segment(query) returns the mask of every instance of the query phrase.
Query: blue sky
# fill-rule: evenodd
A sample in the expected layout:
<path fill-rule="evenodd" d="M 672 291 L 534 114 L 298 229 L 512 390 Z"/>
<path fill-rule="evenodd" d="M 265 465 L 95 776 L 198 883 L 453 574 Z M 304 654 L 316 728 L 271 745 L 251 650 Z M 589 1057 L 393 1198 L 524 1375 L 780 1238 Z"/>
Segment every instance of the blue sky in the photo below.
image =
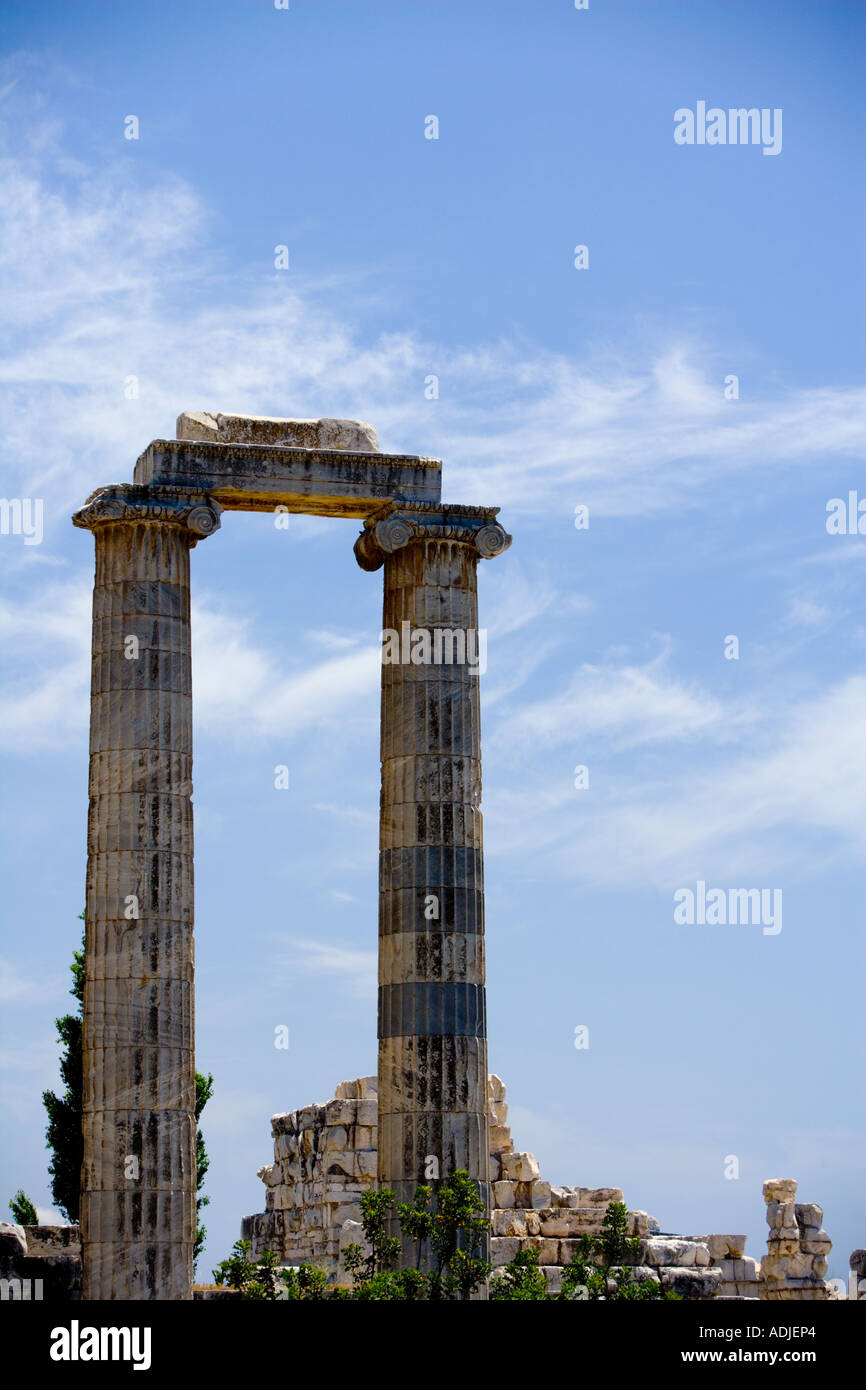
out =
<path fill-rule="evenodd" d="M 836 1277 L 866 1236 L 862 1173 L 864 754 L 863 536 L 827 534 L 826 502 L 866 488 L 863 469 L 863 7 L 836 3 L 521 3 L 235 3 L 5 6 L 0 77 L 3 495 L 45 499 L 42 544 L 0 536 L 4 883 L 2 1094 L 7 1119 L 0 1197 L 21 1185 L 49 1208 L 40 1090 L 57 1079 L 53 1016 L 63 1010 L 84 885 L 92 541 L 68 517 L 96 485 L 131 478 L 135 456 L 185 408 L 359 418 L 377 425 L 382 448 L 442 456 L 447 500 L 499 506 L 513 549 L 481 568 L 481 619 L 490 637 L 483 696 L 490 1066 L 506 1080 L 516 1147 L 534 1150 L 551 1182 L 618 1185 L 674 1232 L 747 1231 L 753 1257 L 764 1250 L 763 1179 L 796 1176 L 802 1199 L 823 1204 Z M 269 1115 L 329 1096 L 340 1079 L 374 1071 L 380 576 L 361 573 L 352 554 L 356 523 L 234 515 L 193 553 L 198 1065 L 216 1078 L 204 1125 L 211 1162 L 205 1275 L 265 1197 L 255 1169 L 270 1159 Z M 697 104 L 783 109 L 783 151 L 674 144 L 674 111 Z M 676 925 L 673 893 L 700 880 L 714 887 L 783 889 L 783 927 Z M 275 764 L 290 766 L 290 790 L 274 790 Z M 272 1046 L 278 1024 L 290 1027 L 290 1051 Z M 289 246 L 290 269 L 274 269 L 274 247 Z M 589 766 L 589 790 L 574 789 L 576 764 Z M 589 247 L 589 269 L 574 269 L 575 245 Z M 575 506 L 589 506 L 589 529 L 574 529 Z M 572 1045 L 579 1024 L 590 1027 L 588 1051 Z M 139 140 L 123 138 L 128 114 L 139 117 Z M 739 637 L 739 660 L 724 659 L 726 636 Z M 738 1156 L 740 1179 L 724 1178 L 726 1156 Z M 439 117 L 439 140 L 423 138 L 429 114 Z"/>

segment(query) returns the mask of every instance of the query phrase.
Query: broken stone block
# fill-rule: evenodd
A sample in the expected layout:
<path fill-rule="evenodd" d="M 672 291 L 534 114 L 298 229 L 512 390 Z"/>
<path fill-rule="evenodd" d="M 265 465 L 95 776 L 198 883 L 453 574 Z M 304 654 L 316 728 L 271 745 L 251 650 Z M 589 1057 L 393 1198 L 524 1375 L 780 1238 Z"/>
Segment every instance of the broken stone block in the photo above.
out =
<path fill-rule="evenodd" d="M 795 1219 L 798 1226 L 802 1227 L 821 1227 L 823 1223 L 823 1209 L 815 1203 L 795 1203 Z"/>
<path fill-rule="evenodd" d="M 692 1266 L 695 1262 L 695 1243 L 679 1238 L 654 1236 L 646 1241 L 646 1262 L 651 1265 L 682 1267 Z"/>
<path fill-rule="evenodd" d="M 532 1182 L 540 1180 L 540 1170 L 534 1154 L 522 1152 L 502 1154 L 501 1165 L 503 1177 L 507 1179 L 519 1182 Z"/>
<path fill-rule="evenodd" d="M 539 1263 L 545 1265 L 554 1265 L 562 1263 L 560 1252 L 560 1243 L 557 1239 L 541 1238 L 540 1249 Z"/>
<path fill-rule="evenodd" d="M 495 1268 L 507 1264 L 513 1259 L 520 1249 L 522 1242 L 516 1237 L 497 1237 L 493 1236 L 490 1240 L 490 1263 Z"/>
<path fill-rule="evenodd" d="M 493 1207 L 503 1209 L 512 1209 L 515 1205 L 515 1195 L 516 1185 L 513 1181 L 500 1180 L 492 1182 Z"/>
<path fill-rule="evenodd" d="M 287 419 L 247 415 L 186 411 L 177 416 L 176 436 L 179 440 L 262 445 L 316 449 L 341 449 L 359 452 L 378 452 L 377 430 L 367 423 L 343 419 L 326 418 L 316 419 Z"/>
<path fill-rule="evenodd" d="M 719 1234 L 711 1234 L 706 1237 L 706 1242 L 711 1256 L 714 1262 L 724 1259 L 740 1259 L 744 1253 L 747 1235 Z"/>
<path fill-rule="evenodd" d="M 796 1180 L 790 1179 L 769 1179 L 763 1183 L 763 1193 L 766 1203 L 779 1202 L 783 1203 L 794 1202 L 798 1184 Z"/>
<path fill-rule="evenodd" d="M 512 1237 L 525 1238 L 527 1234 L 526 1223 L 522 1212 L 515 1210 L 497 1210 L 492 1213 L 492 1234 L 496 1237 Z"/>
<path fill-rule="evenodd" d="M 488 1075 L 488 1099 L 490 1103 L 498 1104 L 504 1102 L 506 1094 L 506 1088 L 501 1078 L 494 1074 Z"/>
<path fill-rule="evenodd" d="M 606 1208 L 610 1203 L 618 1203 L 623 1201 L 623 1192 L 620 1188 L 608 1187 L 604 1188 L 578 1188 L 572 1189 L 578 1197 L 577 1205 L 581 1207 L 590 1207 L 594 1206 Z"/>
<path fill-rule="evenodd" d="M 507 1126 L 495 1124 L 489 1124 L 489 1137 L 490 1151 L 500 1156 L 507 1153 L 511 1153 L 513 1149 L 513 1141 L 509 1130 Z"/>
<path fill-rule="evenodd" d="M 721 1271 L 716 1267 L 700 1269 L 685 1267 L 680 1268 L 668 1266 L 659 1269 L 659 1277 L 662 1288 L 671 1290 L 687 1300 L 703 1300 L 717 1297 L 721 1290 L 722 1284 Z"/>
<path fill-rule="evenodd" d="M 357 1110 L 356 1121 L 360 1126 L 376 1127 L 378 1122 L 378 1103 L 376 1097 L 368 1097 L 361 1100 Z"/>
<path fill-rule="evenodd" d="M 808 1226 L 801 1234 L 801 1248 L 803 1252 L 814 1255 L 821 1256 L 827 1255 L 832 1248 L 832 1242 L 827 1232 L 822 1228 L 816 1229 Z"/>

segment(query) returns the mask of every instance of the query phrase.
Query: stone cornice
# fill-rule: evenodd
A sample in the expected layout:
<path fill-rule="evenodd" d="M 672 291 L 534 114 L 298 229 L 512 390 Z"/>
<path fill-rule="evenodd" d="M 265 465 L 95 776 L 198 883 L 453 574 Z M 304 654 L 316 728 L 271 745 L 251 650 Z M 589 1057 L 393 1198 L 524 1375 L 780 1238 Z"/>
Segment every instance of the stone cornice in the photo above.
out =
<path fill-rule="evenodd" d="M 387 555 L 414 541 L 423 540 L 451 541 L 473 546 L 481 558 L 492 558 L 504 552 L 511 544 L 512 538 L 496 520 L 499 511 L 498 507 L 477 507 L 459 504 L 420 503 L 409 505 L 396 502 L 387 504 L 365 520 L 364 529 L 356 540 L 354 550 L 359 566 L 371 572 L 381 567 Z"/>
<path fill-rule="evenodd" d="M 72 516 L 73 525 L 92 530 L 101 525 L 122 522 L 144 522 L 179 525 L 189 531 L 191 545 L 219 530 L 222 507 L 206 493 L 168 486 L 153 487 L 130 484 L 114 484 L 97 489 Z"/>

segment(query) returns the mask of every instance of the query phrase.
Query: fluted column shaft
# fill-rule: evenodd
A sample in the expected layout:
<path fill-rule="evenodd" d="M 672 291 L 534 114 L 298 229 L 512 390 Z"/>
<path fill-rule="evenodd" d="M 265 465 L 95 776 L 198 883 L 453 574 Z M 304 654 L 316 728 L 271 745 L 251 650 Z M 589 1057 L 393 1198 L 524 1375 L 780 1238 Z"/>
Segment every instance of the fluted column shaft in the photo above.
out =
<path fill-rule="evenodd" d="M 489 1173 L 479 675 L 483 641 L 477 630 L 477 565 L 480 554 L 497 554 L 510 540 L 492 520 L 494 510 L 406 508 L 367 527 L 355 550 L 366 569 L 384 562 L 379 923 L 378 1182 L 395 1191 L 398 1202 L 410 1202 L 419 1183 L 431 1182 L 434 1189 L 457 1169 L 467 1170 L 489 1211 Z"/>
<path fill-rule="evenodd" d="M 80 1213 L 84 1299 L 189 1299 L 192 1295 L 196 1173 L 195 1152 L 192 751 L 189 579 L 191 545 L 218 526 L 218 510 L 186 496 L 130 486 L 102 491 L 73 518 L 94 531 L 97 563 L 94 590 L 83 1049 L 83 1161 Z"/>

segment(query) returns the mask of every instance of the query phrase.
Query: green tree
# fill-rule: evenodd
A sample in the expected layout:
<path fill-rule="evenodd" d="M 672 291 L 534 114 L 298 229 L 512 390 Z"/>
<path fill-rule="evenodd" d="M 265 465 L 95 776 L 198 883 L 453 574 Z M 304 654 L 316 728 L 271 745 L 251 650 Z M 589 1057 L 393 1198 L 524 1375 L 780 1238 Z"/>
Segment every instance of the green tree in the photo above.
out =
<path fill-rule="evenodd" d="M 15 1223 L 24 1226 L 39 1225 L 36 1209 L 30 1198 L 20 1188 L 9 1202 L 9 1208 L 13 1215 Z"/>
<path fill-rule="evenodd" d="M 206 1240 L 206 1229 L 201 1221 L 201 1213 L 204 1207 L 210 1203 L 210 1197 L 200 1195 L 209 1164 L 209 1160 L 205 1147 L 202 1131 L 198 1125 L 203 1109 L 213 1093 L 213 1078 L 210 1073 L 205 1077 L 196 1071 L 195 1078 L 196 1091 L 195 1110 L 195 1117 L 197 1125 L 196 1136 L 196 1232 L 194 1248 L 194 1261 L 198 1260 Z"/>
<path fill-rule="evenodd" d="M 55 1019 L 59 1040 L 63 1048 L 60 1063 L 60 1074 L 65 1089 L 60 1097 L 50 1090 L 43 1091 L 43 1101 L 48 1117 L 45 1141 L 52 1152 L 49 1168 L 54 1203 L 71 1223 L 79 1220 L 80 1178 L 83 1154 L 82 1113 L 82 1014 L 84 983 L 85 944 L 82 936 L 81 950 L 73 952 L 72 972 L 73 986 L 69 991 L 78 1002 L 78 1012 Z"/>
<path fill-rule="evenodd" d="M 71 1223 L 79 1220 L 81 1170 L 83 1159 L 82 1113 L 83 1109 L 82 1019 L 85 971 L 85 938 L 82 936 L 81 949 L 73 952 L 71 993 L 78 1002 L 79 1011 L 56 1020 L 59 1038 L 64 1050 L 60 1062 L 60 1071 L 65 1090 L 59 1097 L 49 1090 L 43 1091 L 43 1101 L 49 1120 L 46 1132 L 47 1146 L 53 1151 L 49 1169 L 52 1179 L 52 1192 L 55 1204 Z M 207 1233 L 200 1219 L 201 1211 L 211 1200 L 200 1194 L 209 1164 L 201 1129 L 197 1127 L 202 1111 L 213 1093 L 213 1078 L 210 1073 L 207 1077 L 195 1072 L 196 1165 L 196 1234 L 193 1258 L 199 1258 Z M 84 920 L 85 913 L 81 913 L 78 920 Z"/>
<path fill-rule="evenodd" d="M 513 1259 L 504 1266 L 499 1274 L 491 1280 L 489 1296 L 491 1301 L 549 1301 L 546 1278 L 539 1266 L 539 1250 L 535 1247 L 526 1247 L 518 1252 Z"/>
<path fill-rule="evenodd" d="M 612 1202 L 607 1206 L 601 1233 L 595 1236 L 585 1233 L 581 1236 L 578 1250 L 563 1271 L 561 1298 L 616 1301 L 680 1301 L 679 1296 L 670 1291 L 666 1291 L 653 1279 L 635 1280 L 632 1268 L 640 1257 L 641 1238 L 628 1236 L 628 1211 L 624 1202 Z"/>

